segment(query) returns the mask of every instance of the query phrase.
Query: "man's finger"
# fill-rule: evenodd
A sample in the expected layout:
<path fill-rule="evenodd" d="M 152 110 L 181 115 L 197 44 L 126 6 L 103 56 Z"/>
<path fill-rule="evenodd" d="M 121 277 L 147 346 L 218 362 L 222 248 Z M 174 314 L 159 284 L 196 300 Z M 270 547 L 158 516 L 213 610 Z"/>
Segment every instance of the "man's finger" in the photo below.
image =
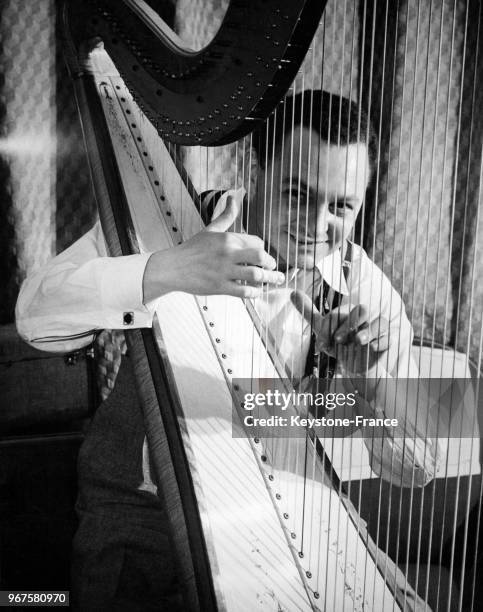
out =
<path fill-rule="evenodd" d="M 236 264 L 248 264 L 252 266 L 260 266 L 267 269 L 272 270 L 276 267 L 276 260 L 262 249 L 264 248 L 246 248 L 244 249 L 239 249 L 230 257 L 232 262 Z"/>
<path fill-rule="evenodd" d="M 375 353 L 379 353 L 387 351 L 389 348 L 389 334 L 379 336 L 377 339 L 372 340 L 370 344 L 371 348 Z"/>
<path fill-rule="evenodd" d="M 251 299 L 257 298 L 262 296 L 262 291 L 263 291 L 261 287 L 255 287 L 251 285 L 241 284 L 235 281 L 230 281 L 227 286 L 223 292 L 229 295 L 242 298 Z"/>
<path fill-rule="evenodd" d="M 226 202 L 226 206 L 222 213 L 213 221 L 206 227 L 206 231 L 213 232 L 225 232 L 232 226 L 236 219 L 238 215 L 239 211 L 239 207 L 234 197 L 232 196 L 228 196 Z"/>
<path fill-rule="evenodd" d="M 237 266 L 233 266 L 232 271 L 232 280 L 238 280 L 245 281 L 256 286 L 266 283 L 277 285 L 284 283 L 285 277 L 283 273 L 268 270 L 255 266 L 243 266 L 239 265 Z"/>
<path fill-rule="evenodd" d="M 293 304 L 306 320 L 308 322 L 312 324 L 316 321 L 320 321 L 322 318 L 321 314 L 310 299 L 308 295 L 300 291 L 293 291 L 290 296 Z"/>
<path fill-rule="evenodd" d="M 258 236 L 251 234 L 240 234 L 243 244 L 243 248 L 249 249 L 260 250 L 260 249 L 265 250 L 264 241 Z"/>
<path fill-rule="evenodd" d="M 367 307 L 363 305 L 356 305 L 351 311 L 348 316 L 335 332 L 334 337 L 335 342 L 341 344 L 345 344 L 349 339 L 351 335 L 354 331 L 358 330 L 360 326 L 367 322 L 369 314 Z"/>
<path fill-rule="evenodd" d="M 373 334 L 373 329 L 366 322 L 360 326 L 358 331 L 354 336 L 355 343 L 361 346 L 364 346 L 370 343 L 375 337 Z"/>
<path fill-rule="evenodd" d="M 355 342 L 361 346 L 365 346 L 370 344 L 371 349 L 376 352 L 382 352 L 387 350 L 389 346 L 389 325 L 386 319 L 379 317 L 369 324 L 362 327 L 356 334 L 354 338 Z"/>

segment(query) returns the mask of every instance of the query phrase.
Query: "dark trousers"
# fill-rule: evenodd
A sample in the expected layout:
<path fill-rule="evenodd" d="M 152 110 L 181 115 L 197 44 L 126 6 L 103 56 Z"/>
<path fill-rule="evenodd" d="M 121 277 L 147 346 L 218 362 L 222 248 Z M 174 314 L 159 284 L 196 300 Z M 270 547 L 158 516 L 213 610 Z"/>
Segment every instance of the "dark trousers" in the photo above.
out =
<path fill-rule="evenodd" d="M 170 612 L 183 609 L 176 576 L 165 511 L 157 496 L 143 489 L 142 450 L 144 435 L 142 415 L 136 395 L 131 368 L 128 358 L 124 358 L 115 388 L 108 400 L 100 406 L 93 420 L 79 455 L 79 493 L 77 508 L 80 524 L 73 543 L 72 576 L 72 608 L 82 611 L 97 610 L 165 610 Z"/>

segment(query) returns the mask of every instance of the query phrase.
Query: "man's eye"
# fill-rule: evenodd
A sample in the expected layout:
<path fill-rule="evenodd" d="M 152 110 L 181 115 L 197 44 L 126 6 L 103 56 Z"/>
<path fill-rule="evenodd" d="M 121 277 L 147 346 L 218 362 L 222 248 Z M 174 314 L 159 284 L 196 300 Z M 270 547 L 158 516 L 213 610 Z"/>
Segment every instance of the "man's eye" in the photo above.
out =
<path fill-rule="evenodd" d="M 302 203 L 306 197 L 306 194 L 297 190 L 293 189 L 288 189 L 283 192 L 283 193 L 286 197 L 291 199 L 291 200 L 296 202 L 300 200 Z"/>
<path fill-rule="evenodd" d="M 340 199 L 329 203 L 329 210 L 334 213 L 338 212 L 339 213 L 352 210 L 353 208 L 353 204 L 349 201 L 345 201 L 347 200 Z"/>

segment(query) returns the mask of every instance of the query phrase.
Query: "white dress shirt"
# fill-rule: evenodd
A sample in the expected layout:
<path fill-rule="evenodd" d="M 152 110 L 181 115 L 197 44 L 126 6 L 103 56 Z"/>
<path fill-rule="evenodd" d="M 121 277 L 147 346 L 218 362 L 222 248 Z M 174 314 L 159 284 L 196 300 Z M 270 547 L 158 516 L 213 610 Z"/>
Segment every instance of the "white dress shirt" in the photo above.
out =
<path fill-rule="evenodd" d="M 149 304 L 143 304 L 143 275 L 150 253 L 114 258 L 108 257 L 104 237 L 98 221 L 92 229 L 70 247 L 32 275 L 23 284 L 17 301 L 16 321 L 19 334 L 37 349 L 59 352 L 69 352 L 89 345 L 100 330 L 151 327 L 157 300 Z M 380 315 L 389 321 L 390 346 L 377 370 L 385 370 L 384 376 L 403 378 L 418 378 L 418 370 L 411 356 L 412 330 L 400 298 L 385 275 L 368 257 L 362 248 L 353 243 L 350 269 L 346 282 L 340 250 L 318 262 L 317 269 L 330 288 L 342 295 L 340 306 L 362 304 L 368 307 L 374 318 Z M 303 375 L 311 334 L 310 326 L 291 303 L 290 295 L 294 289 L 308 291 L 313 275 L 312 271 L 294 270 L 288 272 L 285 286 L 265 291 L 263 297 L 256 301 L 255 307 L 275 338 L 275 343 L 294 377 L 299 379 Z M 384 447 L 371 446 L 373 470 L 389 478 L 399 463 L 401 474 L 406 469 L 408 475 L 402 479 L 407 484 L 425 484 L 435 475 L 440 454 L 435 442 L 420 432 L 411 431 L 404 439 L 387 440 Z M 384 415 L 384 408 L 378 405 L 376 397 L 372 410 L 376 415 Z"/>
<path fill-rule="evenodd" d="M 151 327 L 157 301 L 144 305 L 143 300 L 143 277 L 146 265 L 151 253 L 138 254 L 119 258 L 109 257 L 99 220 L 91 230 L 68 248 L 26 279 L 21 288 L 16 305 L 16 321 L 17 329 L 22 338 L 38 349 L 54 352 L 70 352 L 89 345 L 101 329 L 118 329 Z M 132 314 L 126 325 L 126 313 Z"/>
<path fill-rule="evenodd" d="M 117 258 L 107 256 L 106 246 L 100 223 L 97 222 L 92 229 L 67 249 L 26 279 L 19 294 L 16 309 L 16 322 L 19 335 L 38 349 L 54 352 L 70 352 L 88 345 L 93 341 L 96 333 L 104 329 L 118 329 L 151 327 L 157 301 L 143 304 L 143 274 L 151 252 Z M 387 278 L 358 245 L 352 244 L 351 267 L 346 284 L 340 249 L 317 263 L 318 270 L 328 286 L 342 295 L 341 305 L 365 305 L 375 317 L 379 314 L 388 320 L 393 338 L 387 353 L 386 369 L 390 375 L 400 377 L 418 377 L 418 371 L 411 357 L 412 329 L 399 296 Z M 294 376 L 302 376 L 310 340 L 310 326 L 291 303 L 290 294 L 296 289 L 310 293 L 313 271 L 292 270 L 287 273 L 286 285 L 265 291 L 263 297 L 256 301 L 256 309 L 271 332 L 280 351 Z M 215 209 L 214 218 L 222 211 L 227 192 Z M 126 321 L 126 312 L 132 315 Z"/>

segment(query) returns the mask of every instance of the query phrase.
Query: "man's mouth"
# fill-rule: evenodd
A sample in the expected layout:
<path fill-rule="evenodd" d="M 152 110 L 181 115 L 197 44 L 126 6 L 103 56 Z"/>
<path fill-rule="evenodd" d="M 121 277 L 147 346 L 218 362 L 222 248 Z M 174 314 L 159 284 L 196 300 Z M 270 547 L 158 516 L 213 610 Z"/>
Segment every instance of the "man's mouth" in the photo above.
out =
<path fill-rule="evenodd" d="M 289 235 L 292 240 L 297 243 L 298 246 L 315 248 L 315 247 L 324 245 L 328 243 L 329 241 L 328 237 L 326 237 L 322 240 L 317 240 L 314 238 L 307 236 L 298 236 L 291 233 Z"/>

